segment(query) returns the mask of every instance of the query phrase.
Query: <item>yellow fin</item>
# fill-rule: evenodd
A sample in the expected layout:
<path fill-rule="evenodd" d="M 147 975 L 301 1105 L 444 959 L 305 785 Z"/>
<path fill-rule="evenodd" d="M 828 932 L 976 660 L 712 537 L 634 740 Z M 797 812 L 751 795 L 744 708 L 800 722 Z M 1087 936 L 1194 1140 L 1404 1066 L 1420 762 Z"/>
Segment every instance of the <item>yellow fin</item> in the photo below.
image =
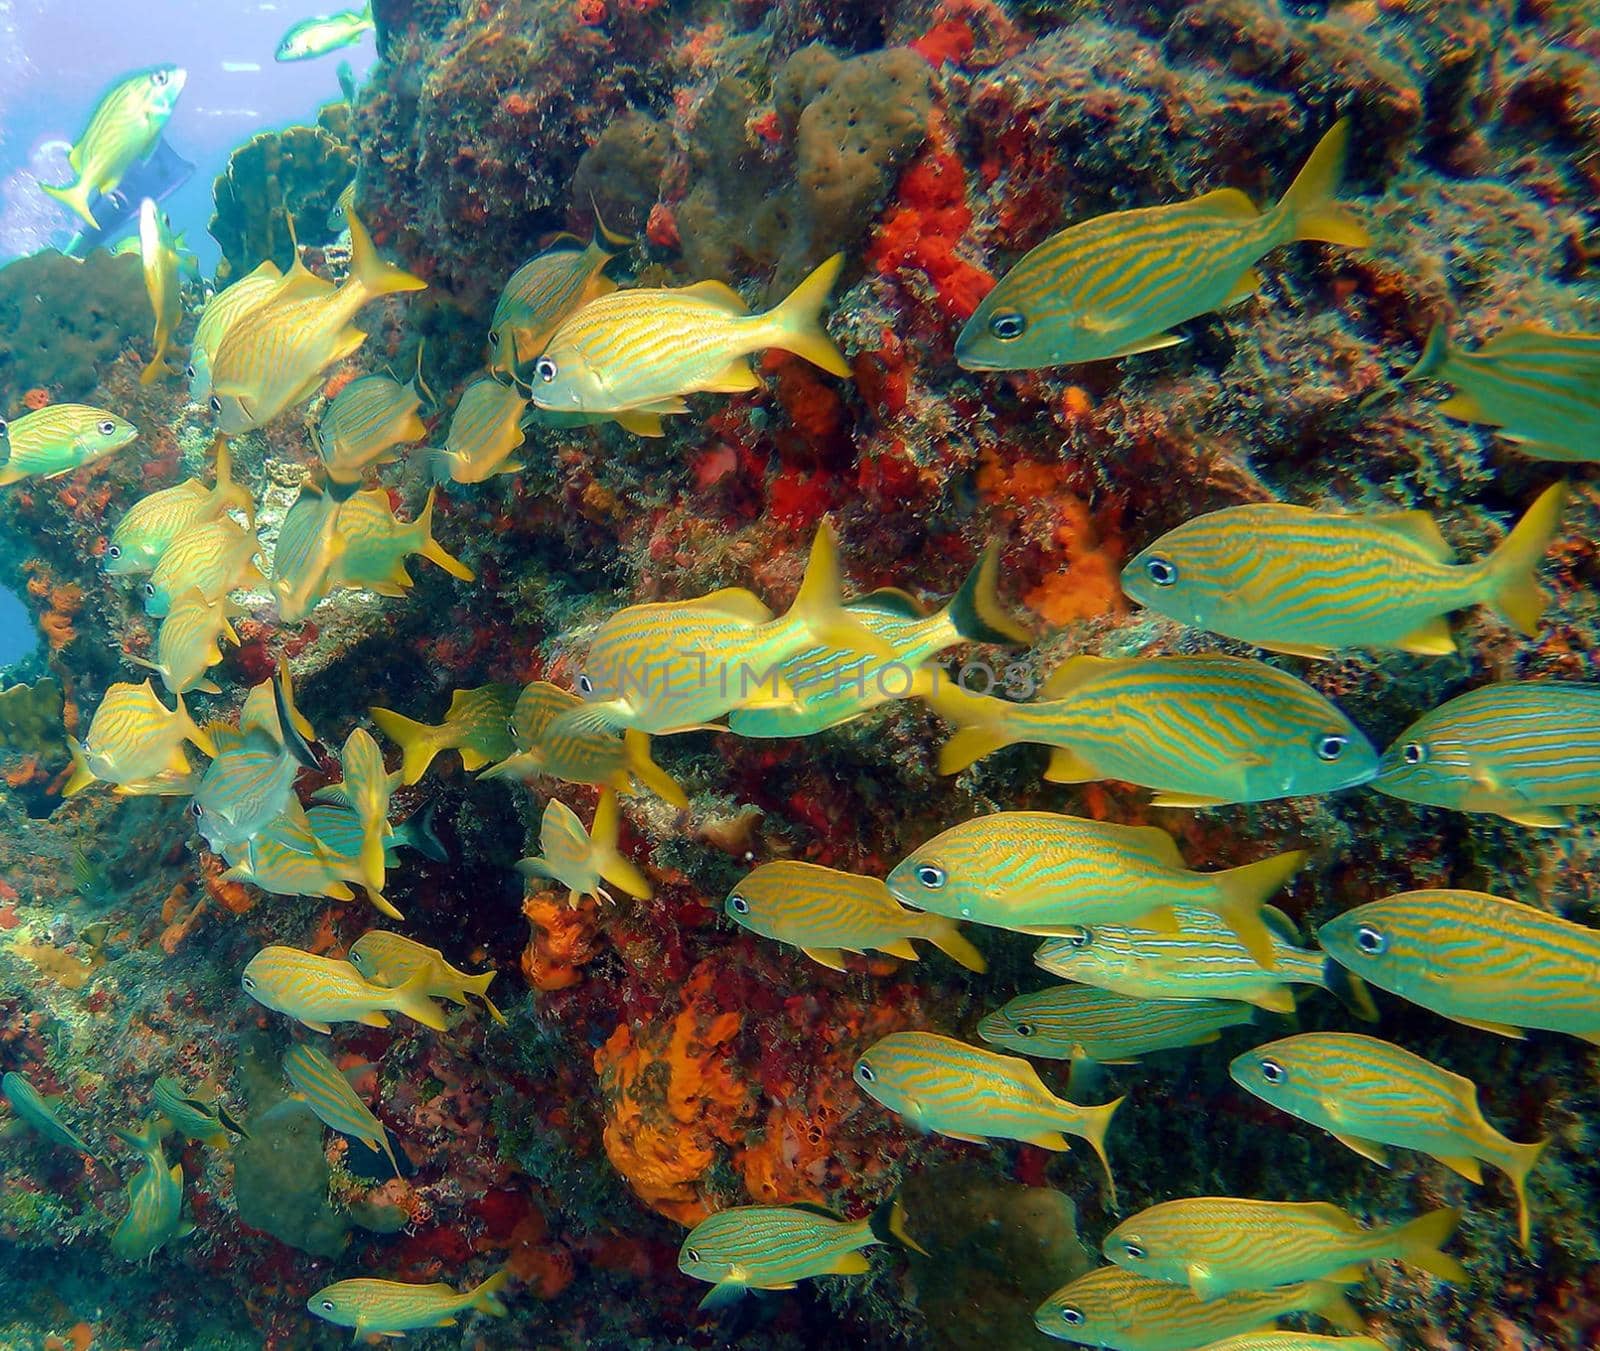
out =
<path fill-rule="evenodd" d="M 1505 1023 L 1446 1014 L 1451 1020 L 1463 1025 L 1509 1038 L 1522 1040 L 1526 1038 L 1526 1032 L 1521 1028 Z"/>
<path fill-rule="evenodd" d="M 971 726 L 957 729 L 940 748 L 938 755 L 938 771 L 945 775 L 959 773 L 977 761 L 1012 743 L 1010 736 L 1004 731 L 993 727 Z"/>
<path fill-rule="evenodd" d="M 1053 747 L 1043 776 L 1046 781 L 1054 783 L 1072 783 L 1096 781 L 1103 777 L 1102 772 L 1078 752 L 1069 747 Z"/>
<path fill-rule="evenodd" d="M 1295 1010 L 1295 1003 L 1292 991 L 1288 986 L 1275 986 L 1260 993 L 1246 1002 L 1273 1013 L 1292 1014 Z"/>
<path fill-rule="evenodd" d="M 751 309 L 740 294 L 729 286 L 719 281 L 709 279 L 679 289 L 682 294 L 693 295 L 737 315 L 748 315 Z"/>
<path fill-rule="evenodd" d="M 709 610 L 730 615 L 741 620 L 754 624 L 769 623 L 774 617 L 773 612 L 750 591 L 740 587 L 729 587 L 720 589 L 685 603 L 690 608 Z"/>
<path fill-rule="evenodd" d="M 1255 294 L 1262 285 L 1263 280 L 1260 274 L 1253 268 L 1248 268 L 1222 302 L 1224 306 L 1238 303 Z"/>
<path fill-rule="evenodd" d="M 1434 1155 L 1437 1160 L 1459 1175 L 1476 1184 L 1481 1184 L 1483 1180 L 1481 1162 L 1475 1158 L 1466 1155 L 1456 1156 Z"/>
<path fill-rule="evenodd" d="M 827 333 L 822 321 L 822 310 L 843 266 L 843 255 L 835 254 L 816 267 L 781 303 L 762 316 L 763 327 L 769 331 L 771 345 L 792 353 L 838 377 L 849 378 L 852 373 L 848 364 Z"/>
<path fill-rule="evenodd" d="M 860 1275 L 870 1270 L 869 1261 L 859 1252 L 851 1252 L 840 1255 L 827 1269 L 829 1274 L 840 1275 Z"/>
<path fill-rule="evenodd" d="M 1506 622 L 1525 635 L 1532 636 L 1539 631 L 1545 599 L 1538 582 L 1538 571 L 1546 552 L 1560 527 L 1569 496 L 1569 486 L 1563 481 L 1552 485 L 1533 504 L 1483 567 L 1491 590 L 1486 602 Z"/>
<path fill-rule="evenodd" d="M 881 943 L 876 945 L 880 951 L 903 960 L 914 961 L 919 960 L 918 954 L 908 939 L 902 937 Z"/>
<path fill-rule="evenodd" d="M 1330 1131 L 1334 1138 L 1350 1149 L 1382 1167 L 1389 1168 L 1389 1158 L 1387 1150 L 1382 1144 L 1355 1136 Z"/>
<path fill-rule="evenodd" d="M 1438 406 L 1438 411 L 1456 419 L 1475 422 L 1484 420 L 1483 410 L 1476 398 L 1467 394 L 1457 393 L 1442 401 Z"/>
<path fill-rule="evenodd" d="M 1499 808 L 1498 814 L 1514 823 L 1532 828 L 1545 829 L 1569 828 L 1573 823 L 1573 817 L 1567 809 L 1555 807 L 1548 808 L 1529 807 L 1525 808 Z"/>
<path fill-rule="evenodd" d="M 1457 561 L 1454 549 L 1443 536 L 1431 513 L 1419 510 L 1409 510 L 1400 512 L 1379 514 L 1373 518 L 1373 523 L 1399 534 L 1421 547 L 1432 560 L 1444 564 L 1451 564 Z"/>
<path fill-rule="evenodd" d="M 1364 225 L 1348 208 L 1333 200 L 1342 176 L 1348 145 L 1350 125 L 1347 118 L 1341 118 L 1321 139 L 1274 210 L 1288 220 L 1291 239 L 1313 240 L 1362 249 L 1370 244 L 1370 237 Z"/>
<path fill-rule="evenodd" d="M 1454 655 L 1457 649 L 1454 633 L 1447 616 L 1437 616 L 1401 638 L 1396 645 L 1404 651 L 1419 655 L 1433 656 Z"/>
<path fill-rule="evenodd" d="M 1163 332 L 1127 343 L 1107 355 L 1107 359 L 1112 359 L 1141 354 L 1164 349 L 1179 345 L 1187 340 L 1182 336 Z"/>
<path fill-rule="evenodd" d="M 1161 807 L 1207 808 L 1226 805 L 1226 800 L 1220 797 L 1170 792 L 1161 792 L 1152 797 L 1151 805 Z"/>
<path fill-rule="evenodd" d="M 846 970 L 840 948 L 834 947 L 802 947 L 801 950 L 806 956 L 824 966 L 841 972 Z"/>
<path fill-rule="evenodd" d="M 612 413 L 613 420 L 625 430 L 644 437 L 656 438 L 665 436 L 660 414 L 631 410 Z"/>
<path fill-rule="evenodd" d="M 1040 686 L 1039 699 L 1047 701 L 1062 699 L 1087 683 L 1108 674 L 1119 666 L 1127 663 L 1118 660 L 1089 655 L 1080 655 L 1069 658 L 1053 670 Z"/>
<path fill-rule="evenodd" d="M 742 393 L 762 388 L 762 383 L 751 368 L 746 360 L 741 358 L 733 361 L 701 388 L 706 392 L 723 393 Z"/>
<path fill-rule="evenodd" d="M 1187 209 L 1193 213 L 1238 219 L 1252 219 L 1260 215 L 1259 209 L 1247 194 L 1237 189 L 1221 188 L 1204 194 L 1187 203 Z"/>

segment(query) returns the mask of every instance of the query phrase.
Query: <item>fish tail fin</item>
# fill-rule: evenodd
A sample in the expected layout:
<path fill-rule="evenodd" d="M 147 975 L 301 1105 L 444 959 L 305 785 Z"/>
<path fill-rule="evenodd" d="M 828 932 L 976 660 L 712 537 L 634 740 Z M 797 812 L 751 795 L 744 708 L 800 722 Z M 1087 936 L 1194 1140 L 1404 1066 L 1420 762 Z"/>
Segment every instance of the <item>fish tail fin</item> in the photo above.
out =
<path fill-rule="evenodd" d="M 1348 146 L 1350 126 L 1348 118 L 1341 118 L 1321 139 L 1274 210 L 1286 219 L 1291 239 L 1318 241 L 1358 248 L 1368 247 L 1370 238 L 1366 228 L 1350 209 L 1333 200 L 1342 178 Z"/>
<path fill-rule="evenodd" d="M 310 725 L 299 712 L 294 702 L 287 659 L 280 657 L 276 673 L 272 679 L 272 689 L 275 713 L 279 727 L 279 738 L 285 749 L 305 768 L 320 771 L 321 763 L 310 744 Z"/>
<path fill-rule="evenodd" d="M 214 742 L 208 731 L 196 724 L 185 706 L 181 694 L 175 694 L 177 716 L 181 721 L 184 736 L 189 740 L 203 753 L 214 760 L 217 756 L 217 750 Z"/>
<path fill-rule="evenodd" d="M 233 478 L 231 453 L 227 436 L 218 434 L 214 443 L 215 465 L 215 485 L 213 491 L 214 499 L 221 505 L 239 510 L 246 516 L 249 528 L 253 529 L 255 524 L 255 505 L 253 496 L 248 488 Z"/>
<path fill-rule="evenodd" d="M 93 229 L 100 228 L 88 205 L 89 185 L 81 178 L 74 183 L 58 187 L 44 184 L 38 185 L 46 194 L 75 213 Z"/>
<path fill-rule="evenodd" d="M 1014 738 L 1001 721 L 957 727 L 939 749 L 937 768 L 941 775 L 952 775 L 961 772 L 983 758 L 1015 742 Z"/>
<path fill-rule="evenodd" d="M 436 489 L 430 488 L 423 510 L 416 523 L 417 532 L 422 542 L 418 551 L 425 558 L 460 580 L 470 582 L 475 581 L 475 572 L 444 549 L 432 535 L 432 521 Z"/>
<path fill-rule="evenodd" d="M 617 793 L 608 787 L 601 792 L 590 833 L 600 876 L 636 898 L 649 900 L 653 889 L 640 870 L 618 851 L 621 821 Z"/>
<path fill-rule="evenodd" d="M 897 1192 L 890 1195 L 864 1221 L 870 1236 L 879 1243 L 893 1243 L 926 1256 L 931 1256 L 907 1231 L 904 1209 Z"/>
<path fill-rule="evenodd" d="M 653 760 L 649 735 L 631 727 L 623 732 L 624 752 L 628 770 L 632 777 L 671 805 L 681 808 L 688 807 L 688 798 L 683 788 Z"/>
<path fill-rule="evenodd" d="M 491 969 L 463 983 L 462 989 L 464 994 L 474 995 L 482 1002 L 493 1020 L 500 1025 L 505 1025 L 507 1021 L 501 1012 L 487 995 L 487 990 L 497 973 Z"/>
<path fill-rule="evenodd" d="M 1352 1306 L 1339 1285 L 1331 1282 L 1311 1282 L 1313 1303 L 1308 1308 L 1328 1322 L 1350 1333 L 1361 1334 L 1366 1332 L 1366 1323 L 1356 1309 Z"/>
<path fill-rule="evenodd" d="M 614 231 L 607 226 L 596 202 L 591 198 L 591 210 L 593 222 L 593 244 L 611 256 L 615 256 L 638 242 L 636 237 Z"/>
<path fill-rule="evenodd" d="M 831 526 L 825 521 L 817 529 L 804 578 L 788 617 L 797 619 L 818 645 L 838 648 L 887 661 L 895 661 L 895 652 L 886 641 L 868 631 L 842 604 L 837 538 Z"/>
<path fill-rule="evenodd" d="M 505 1316 L 507 1312 L 506 1306 L 497 1296 L 510 1280 L 510 1272 L 503 1267 L 472 1290 L 467 1299 L 467 1306 L 498 1317 Z"/>
<path fill-rule="evenodd" d="M 394 1002 L 388 1007 L 435 1031 L 446 1031 L 446 1024 L 441 1009 L 428 995 L 431 973 L 426 969 L 421 969 L 409 980 L 387 992 Z"/>
<path fill-rule="evenodd" d="M 1385 1252 L 1405 1263 L 1419 1268 L 1449 1283 L 1466 1284 L 1470 1278 L 1459 1260 L 1440 1250 L 1455 1232 L 1461 1217 L 1459 1207 L 1445 1207 L 1394 1227 L 1387 1237 Z"/>
<path fill-rule="evenodd" d="M 929 914 L 927 928 L 920 936 L 925 938 L 948 957 L 967 969 L 981 974 L 987 971 L 987 962 L 983 955 L 960 930 L 956 921 L 940 916 Z"/>
<path fill-rule="evenodd" d="M 1307 851 L 1293 850 L 1216 874 L 1213 879 L 1220 898 L 1213 908 L 1232 930 L 1255 962 L 1269 970 L 1274 969 L 1273 937 L 1262 916 L 1262 906 L 1300 869 L 1307 857 Z"/>
<path fill-rule="evenodd" d="M 946 608 L 946 614 L 951 625 L 963 640 L 973 642 L 1027 645 L 1033 636 L 1004 610 L 997 591 L 999 556 L 998 542 L 992 540 L 985 549 L 977 564 Z"/>
<path fill-rule="evenodd" d="M 423 776 L 440 749 L 437 738 L 440 729 L 405 717 L 391 710 L 373 706 L 368 710 L 376 726 L 402 749 L 402 783 L 408 786 L 417 783 Z"/>
<path fill-rule="evenodd" d="M 1566 481 L 1558 481 L 1542 493 L 1483 566 L 1489 591 L 1488 605 L 1510 625 L 1525 635 L 1535 635 L 1538 630 L 1545 600 L 1538 581 L 1538 569 L 1551 542 L 1559 529 L 1570 491 Z"/>
<path fill-rule="evenodd" d="M 396 832 L 401 842 L 435 862 L 449 862 L 449 852 L 437 832 L 435 824 L 437 803 L 430 802 L 405 820 Z"/>
<path fill-rule="evenodd" d="M 393 293 L 426 289 L 427 283 L 410 273 L 382 259 L 379 255 L 369 233 L 351 205 L 346 213 L 351 236 L 351 281 L 371 298 Z"/>
<path fill-rule="evenodd" d="M 1450 347 L 1447 324 L 1442 320 L 1437 320 L 1430 330 L 1418 361 L 1400 380 L 1401 384 L 1437 378 L 1442 370 L 1449 355 Z"/>
<path fill-rule="evenodd" d="M 1378 1011 L 1366 983 L 1357 975 L 1349 971 L 1329 957 L 1324 964 L 1321 985 L 1355 1016 L 1363 1021 L 1371 1023 L 1378 1021 Z"/>
<path fill-rule="evenodd" d="M 71 772 L 62 789 L 62 797 L 67 798 L 74 796 L 95 782 L 97 777 L 87 765 L 83 745 L 75 737 L 67 736 L 71 763 Z"/>
<path fill-rule="evenodd" d="M 826 331 L 821 316 L 829 294 L 843 266 L 843 254 L 835 254 L 819 265 L 776 306 L 761 317 L 762 325 L 772 330 L 771 345 L 796 355 L 838 377 L 849 378 L 852 372 L 844 357 Z"/>
<path fill-rule="evenodd" d="M 140 385 L 148 385 L 170 373 L 170 369 L 167 365 L 162 355 L 158 354 L 152 358 L 142 370 L 139 379 Z"/>
<path fill-rule="evenodd" d="M 1525 1145 L 1509 1141 L 1501 1165 L 1511 1181 L 1517 1203 L 1519 1244 L 1526 1251 L 1530 1248 L 1531 1221 L 1526 1186 L 1528 1177 L 1550 1142 L 1548 1137 Z"/>
<path fill-rule="evenodd" d="M 1092 1107 L 1070 1106 L 1070 1130 L 1088 1143 L 1100 1159 L 1106 1175 L 1109 1199 L 1114 1208 L 1117 1204 L 1117 1192 L 1105 1143 L 1106 1134 L 1115 1111 L 1125 1099 L 1124 1095 L 1107 1104 Z"/>

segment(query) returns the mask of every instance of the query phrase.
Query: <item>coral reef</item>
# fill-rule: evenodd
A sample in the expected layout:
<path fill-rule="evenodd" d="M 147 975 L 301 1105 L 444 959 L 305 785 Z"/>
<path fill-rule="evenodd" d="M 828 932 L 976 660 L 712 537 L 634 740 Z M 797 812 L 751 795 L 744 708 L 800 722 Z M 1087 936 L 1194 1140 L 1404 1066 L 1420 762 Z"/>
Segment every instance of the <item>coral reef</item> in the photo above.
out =
<path fill-rule="evenodd" d="M 216 178 L 213 189 L 215 208 L 208 230 L 222 248 L 225 269 L 219 276 L 243 276 L 266 259 L 285 269 L 291 261 L 290 220 L 301 245 L 318 245 L 330 242 L 341 225 L 334 205 L 355 176 L 356 160 L 350 148 L 322 126 L 294 126 L 261 132 L 232 153 L 225 171 Z"/>
<path fill-rule="evenodd" d="M 99 387 L 113 361 L 131 340 L 148 337 L 149 313 L 138 258 L 96 251 L 82 261 L 48 251 L 0 267 L 0 409 L 14 417 L 28 394 L 39 390 L 56 402 L 83 402 Z"/>

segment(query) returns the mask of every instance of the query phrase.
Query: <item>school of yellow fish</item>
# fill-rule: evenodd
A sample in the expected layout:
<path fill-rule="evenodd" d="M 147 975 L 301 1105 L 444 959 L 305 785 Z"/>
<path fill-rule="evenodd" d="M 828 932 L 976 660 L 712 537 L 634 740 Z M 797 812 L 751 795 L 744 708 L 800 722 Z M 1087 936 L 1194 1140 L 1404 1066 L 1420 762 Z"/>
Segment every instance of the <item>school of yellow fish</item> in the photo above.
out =
<path fill-rule="evenodd" d="M 942 611 L 897 590 L 844 599 L 835 536 L 821 526 L 797 598 L 782 616 L 746 589 L 625 607 L 597 625 L 573 692 L 543 681 L 457 690 L 440 725 L 374 707 L 372 723 L 400 748 L 398 770 L 361 726 L 333 757 L 341 777 L 301 802 L 298 774 L 327 767 L 283 668 L 248 694 L 236 722 L 196 722 L 183 696 L 220 692 L 207 673 L 234 635 L 235 591 L 260 583 L 290 625 L 340 587 L 404 597 L 413 554 L 472 582 L 474 576 L 432 537 L 432 492 L 414 521 L 397 518 L 377 470 L 428 436 L 420 355 L 412 383 L 368 373 L 323 403 L 311 432 L 317 463 L 271 541 L 256 537 L 256 502 L 237 474 L 229 440 L 303 406 L 367 337 L 354 321 L 368 302 L 425 285 L 383 259 L 347 200 L 352 263 L 341 283 L 267 262 L 205 302 L 184 374 L 216 424 L 215 474 L 145 496 L 117 522 L 104 557 L 109 575 L 141 576 L 144 609 L 160 621 L 151 668 L 175 700 L 170 709 L 149 681 L 111 686 L 73 752 L 69 795 L 102 781 L 119 792 L 189 795 L 195 827 L 237 878 L 280 894 L 356 898 L 401 922 L 383 889 L 401 846 L 442 856 L 425 817 L 392 825 L 390 796 L 450 749 L 481 775 L 600 786 L 591 824 L 552 795 L 524 871 L 582 896 L 650 898 L 649 879 L 619 848 L 620 796 L 648 792 L 682 808 L 687 794 L 652 761 L 649 738 L 708 728 L 750 737 L 813 735 L 896 699 L 920 698 L 953 726 L 937 764 L 947 774 L 1018 741 L 1050 747 L 1047 781 L 1121 780 L 1153 790 L 1153 805 L 1196 808 L 1371 787 L 1402 800 L 1554 828 L 1600 797 L 1600 686 L 1553 680 L 1488 683 L 1423 714 L 1382 753 L 1322 694 L 1283 669 L 1237 655 L 1071 656 L 1023 702 L 962 690 L 932 660 L 954 644 L 1030 641 L 998 600 L 996 546 Z M 1271 901 L 1307 861 L 1296 849 L 1216 872 L 1190 869 L 1168 832 L 1053 813 L 1000 811 L 955 824 L 914 849 L 880 880 L 791 860 L 758 865 L 724 900 L 731 921 L 836 970 L 870 949 L 913 962 L 923 941 L 975 973 L 987 965 L 961 923 L 1043 937 L 1036 964 L 1064 982 L 1015 998 L 977 1023 L 979 1044 L 924 1030 L 897 1031 L 861 1052 L 852 1075 L 860 1090 L 916 1128 L 968 1141 L 1088 1142 L 1115 1196 L 1107 1134 L 1121 1100 L 1085 1106 L 1054 1093 L 1032 1061 L 1070 1061 L 1075 1086 L 1096 1066 L 1215 1041 L 1258 1009 L 1292 1014 L 1297 984 L 1329 990 L 1364 1022 L 1377 1019 L 1368 983 L 1461 1023 L 1508 1037 L 1541 1028 L 1600 1042 L 1600 934 L 1513 899 L 1446 888 L 1368 901 L 1322 926 L 1313 950 Z M 758 390 L 751 354 L 778 347 L 841 379 L 851 372 L 821 318 L 843 260 L 830 257 L 771 310 L 755 313 L 725 284 L 619 289 L 606 269 L 632 245 L 596 219 L 589 244 L 564 235 L 511 276 L 494 312 L 484 373 L 467 386 L 426 464 L 435 484 L 474 484 L 516 470 L 528 422 L 603 423 L 655 437 L 692 395 Z M 1282 503 L 1236 506 L 1191 519 L 1142 549 L 1121 576 L 1128 596 L 1174 622 L 1300 659 L 1356 648 L 1454 655 L 1449 615 L 1481 604 L 1521 635 L 1539 631 L 1538 566 L 1560 528 L 1568 488 L 1552 483 L 1488 555 L 1462 563 L 1427 513 L 1347 514 Z M 1035 1320 L 1050 1337 L 1123 1351 L 1380 1346 L 1376 1339 L 1271 1331 L 1281 1316 L 1308 1312 L 1354 1334 L 1365 1328 L 1343 1293 L 1372 1262 L 1398 1260 L 1451 1283 L 1469 1276 L 1442 1248 L 1462 1216 L 1454 1207 L 1370 1228 L 1333 1205 L 1217 1196 L 1167 1200 L 1121 1222 L 1103 1241 L 1106 1265 L 1049 1296 Z M 975 311 L 955 349 L 969 371 L 1026 370 L 1147 353 L 1181 341 L 1171 327 L 1253 295 L 1263 255 L 1299 239 L 1361 249 L 1368 235 L 1354 211 L 1335 201 L 1349 132 L 1338 122 L 1269 211 L 1232 189 L 1074 224 L 1022 257 Z M 1532 1235 L 1526 1183 L 1547 1142 L 1513 1142 L 1484 1118 L 1473 1082 L 1366 1033 L 1288 1035 L 1235 1056 L 1230 1074 L 1243 1089 L 1382 1165 L 1393 1148 L 1423 1152 L 1475 1183 L 1488 1161 L 1512 1180 L 1523 1247 Z M 1449 382 L 1445 414 L 1493 425 L 1528 455 L 1562 462 L 1600 459 L 1600 336 L 1517 327 L 1466 353 L 1437 327 L 1407 379 Z M 340 959 L 271 944 L 244 967 L 243 991 L 315 1033 L 400 1015 L 442 1031 L 441 998 L 500 1016 L 478 976 L 392 930 L 370 930 Z M 854 1223 L 792 1206 L 748 1206 L 713 1214 L 683 1240 L 681 1270 L 712 1285 L 706 1306 L 817 1275 L 867 1271 L 861 1249 L 885 1241 L 920 1251 L 894 1198 Z M 171 1130 L 222 1147 L 244 1128 L 216 1101 L 162 1078 L 147 1129 L 121 1137 L 143 1160 L 112 1250 L 138 1261 L 183 1232 L 181 1169 L 167 1167 L 161 1140 Z M 349 1279 L 312 1295 L 308 1310 L 361 1335 L 442 1325 L 467 1308 L 500 1314 L 504 1272 L 471 1291 Z M 28 414 L 5 427 L 0 484 L 71 471 L 118 451 L 139 433 L 113 413 L 67 404 Z M 70 205 L 111 188 L 183 85 L 166 67 L 119 84 L 73 154 Z M 285 1056 L 285 1075 L 322 1122 L 396 1159 L 385 1127 L 328 1057 L 304 1041 Z M 162 379 L 184 312 L 171 230 L 148 201 L 140 225 L 156 350 L 142 378 Z M 19 1118 L 62 1147 L 89 1149 L 20 1074 L 3 1086 Z M 366 10 L 286 40 L 286 60 L 359 37 Z"/>

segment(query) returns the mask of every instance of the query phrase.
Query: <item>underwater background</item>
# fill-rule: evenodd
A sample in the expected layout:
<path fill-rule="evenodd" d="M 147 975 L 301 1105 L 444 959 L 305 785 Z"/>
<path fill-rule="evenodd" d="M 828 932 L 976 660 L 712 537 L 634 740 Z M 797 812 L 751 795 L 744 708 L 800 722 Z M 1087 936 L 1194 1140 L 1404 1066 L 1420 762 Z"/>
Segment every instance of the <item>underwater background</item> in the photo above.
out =
<path fill-rule="evenodd" d="M 1594 681 L 1599 620 L 1598 363 L 1585 347 L 1522 407 L 1559 407 L 1576 443 L 1558 456 L 1417 366 L 1435 326 L 1468 353 L 1521 326 L 1600 341 L 1600 6 L 1590 0 L 376 0 L 274 60 L 299 6 L 6 0 L 0 22 L 0 414 L 12 427 L 0 478 L 0 1288 L 0 1348 L 331 1348 L 387 1329 L 316 1302 L 332 1283 L 370 1278 L 463 1292 L 408 1325 L 420 1347 L 1042 1348 L 1073 1334 L 1053 1295 L 1105 1263 L 1107 1234 L 1152 1204 L 1191 1196 L 1334 1203 L 1370 1227 L 1457 1208 L 1450 1264 L 1330 1265 L 1360 1323 L 1319 1320 L 1326 1284 L 1240 1325 L 1312 1329 L 1281 1351 L 1360 1331 L 1390 1349 L 1570 1351 L 1600 1346 L 1597 994 L 1598 788 L 1552 800 L 1575 817 L 1410 800 L 1361 782 L 1230 797 L 1107 772 L 1045 776 L 1047 751 L 999 734 L 970 765 L 940 756 L 962 716 L 921 686 L 803 737 L 705 727 L 730 709 L 612 737 L 604 772 L 568 774 L 527 689 L 581 692 L 608 618 L 648 603 L 722 599 L 667 620 L 661 642 L 713 611 L 736 633 L 807 608 L 834 538 L 842 590 L 897 623 L 954 615 L 926 658 L 1028 698 L 1068 660 L 1222 654 L 1287 672 L 1334 706 L 1373 761 L 1428 710 L 1493 681 Z M 1157 1048 L 1035 1058 L 1046 1098 L 1116 1107 L 1101 1164 L 1082 1131 L 1005 1130 L 994 1066 L 976 1071 L 978 1126 L 950 1127 L 870 1077 L 882 1038 L 922 1030 L 1013 1056 L 985 1015 L 1058 981 L 1034 956 L 1089 929 L 895 916 L 904 929 L 857 945 L 808 912 L 804 939 L 758 930 L 734 904 L 753 869 L 786 861 L 876 880 L 958 822 L 1016 810 L 1161 829 L 1187 868 L 1213 873 L 1304 850 L 1271 897 L 1273 939 L 1302 949 L 1295 1001 L 1271 978 Z M 1456 560 L 1488 559 L 1527 514 L 1554 505 L 1531 626 L 1473 593 L 1440 644 L 1283 653 L 1145 608 L 1118 579 L 1155 541 L 1204 512 L 1272 501 L 1370 517 L 1425 512 Z M 1237 289 L 1098 358 L 986 370 L 960 334 L 1019 260 L 1073 223 L 1232 189 L 1269 209 L 1329 135 L 1349 137 L 1336 197 L 1360 229 L 1283 236 L 1236 269 Z M 552 411 L 537 404 L 544 339 L 520 350 L 502 291 L 524 263 L 585 260 L 568 300 L 698 284 L 724 316 L 779 307 L 840 254 L 820 341 L 776 328 L 678 396 Z M 1507 1173 L 1444 1144 L 1375 1161 L 1246 1087 L 1230 1063 L 1268 1041 L 1330 1031 L 1380 1038 L 1472 1081 L 1485 1139 L 1547 1143 L 1527 1175 L 1527 1242 Z M 1531 968 L 1506 958 L 1496 929 L 1466 960 L 1508 1006 L 1560 966 L 1581 1012 L 1552 1019 L 1448 1016 L 1372 977 L 1375 999 L 1316 947 L 1317 928 L 1357 905 L 1431 887 L 1490 893 L 1575 922 Z M 214 597 L 216 659 L 177 682 L 140 575 L 116 571 L 111 536 L 155 492 L 226 483 L 214 509 L 246 551 Z M 276 890 L 242 835 L 218 843 L 216 765 L 267 729 L 282 821 L 330 801 L 379 865 Z M 82 177 L 66 157 L 117 80 L 170 62 L 186 82 L 154 141 L 122 167 L 168 218 L 140 253 L 138 203 L 94 196 L 103 241 L 41 189 Z M 711 1305 L 686 1235 L 730 1207 L 800 1205 L 855 1223 L 856 1252 Z M 207 302 L 297 260 L 359 302 L 314 357 L 212 351 L 215 386 L 190 371 Z M 323 1037 L 305 1004 L 240 983 L 247 966 L 283 947 L 329 959 L 370 1001 Z M 138 429 L 116 452 L 19 473 L 22 418 L 80 404 Z M 417 432 L 349 464 L 329 428 L 339 395 L 370 374 L 407 393 Z M 1110 1307 L 1083 1339 L 1136 1351 L 1231 1345 L 1208 1311 L 1179 1327 L 1161 1297 Z M 1203 766 L 1228 713 L 1197 694 L 1173 723 L 1124 704 L 1102 730 Z M 395 931 L 450 963 L 416 1020 L 392 980 L 342 962 L 369 929 Z M 150 680 L 127 740 L 152 766 L 119 778 L 90 731 L 113 689 Z M 1590 711 L 1556 711 L 1557 760 L 1600 778 Z M 368 502 L 393 545 L 370 573 L 341 521 L 344 502 Z M 420 288 L 357 294 L 365 237 Z M 688 321 L 647 314 L 624 361 Z M 313 279 L 298 334 L 332 313 Z M 998 850 L 1003 863 L 1032 858 L 1032 826 Z M 1110 273 L 1132 286 L 1141 258 L 1116 253 Z M 177 684 L 194 733 L 168 721 Z"/>

